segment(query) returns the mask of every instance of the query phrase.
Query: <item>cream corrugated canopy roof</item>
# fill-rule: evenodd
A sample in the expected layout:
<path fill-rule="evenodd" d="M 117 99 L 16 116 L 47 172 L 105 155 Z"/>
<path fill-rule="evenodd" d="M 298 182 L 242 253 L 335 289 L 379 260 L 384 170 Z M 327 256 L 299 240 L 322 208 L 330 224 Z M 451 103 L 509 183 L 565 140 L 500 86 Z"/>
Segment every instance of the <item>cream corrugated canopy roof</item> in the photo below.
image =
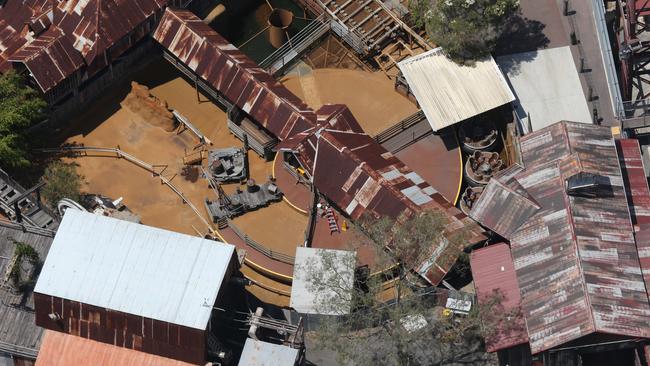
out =
<path fill-rule="evenodd" d="M 492 57 L 477 61 L 471 66 L 459 65 L 447 57 L 441 48 L 437 48 L 430 51 L 405 59 L 397 64 L 400 69 L 427 118 L 433 130 L 436 131 L 513 101 L 515 98 L 506 81 L 501 71 Z"/>

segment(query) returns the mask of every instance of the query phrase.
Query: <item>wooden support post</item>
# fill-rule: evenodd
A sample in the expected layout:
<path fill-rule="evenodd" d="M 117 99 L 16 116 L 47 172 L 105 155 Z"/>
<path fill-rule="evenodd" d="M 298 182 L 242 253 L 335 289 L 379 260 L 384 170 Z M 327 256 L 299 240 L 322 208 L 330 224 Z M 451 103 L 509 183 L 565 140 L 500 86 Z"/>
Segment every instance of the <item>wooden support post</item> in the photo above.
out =
<path fill-rule="evenodd" d="M 200 96 L 198 88 L 198 77 L 199 76 L 195 75 L 194 81 L 196 93 L 197 101 L 197 102 L 201 103 Z"/>

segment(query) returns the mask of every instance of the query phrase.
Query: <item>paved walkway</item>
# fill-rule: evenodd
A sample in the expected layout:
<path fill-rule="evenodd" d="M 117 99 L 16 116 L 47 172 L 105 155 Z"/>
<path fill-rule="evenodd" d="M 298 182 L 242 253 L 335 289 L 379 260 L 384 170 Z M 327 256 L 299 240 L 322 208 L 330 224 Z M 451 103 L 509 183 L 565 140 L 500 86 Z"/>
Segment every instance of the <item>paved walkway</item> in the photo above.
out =
<path fill-rule="evenodd" d="M 537 49 L 566 46 L 571 44 L 572 22 L 576 29 L 576 36 L 581 44 L 571 46 L 574 61 L 577 71 L 581 72 L 581 58 L 585 58 L 585 66 L 592 71 L 579 73 L 585 97 L 588 101 L 590 87 L 598 98 L 588 103 L 591 111 L 596 108 L 602 124 L 608 126 L 617 125 L 613 108 L 598 37 L 594 15 L 593 0 L 569 0 L 569 9 L 575 12 L 569 16 L 564 16 L 564 0 L 520 0 L 521 13 L 522 17 L 516 21 L 514 32 L 499 45 L 496 54 L 501 55 L 531 51 Z"/>

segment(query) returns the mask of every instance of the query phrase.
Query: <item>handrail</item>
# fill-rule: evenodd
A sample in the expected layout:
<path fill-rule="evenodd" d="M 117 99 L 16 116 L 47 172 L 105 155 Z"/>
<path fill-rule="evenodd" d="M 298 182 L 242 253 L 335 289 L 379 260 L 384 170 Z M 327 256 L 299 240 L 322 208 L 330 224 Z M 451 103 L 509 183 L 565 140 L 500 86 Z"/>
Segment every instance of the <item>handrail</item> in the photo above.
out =
<path fill-rule="evenodd" d="M 130 154 L 125 152 L 118 148 L 90 147 L 78 147 L 66 147 L 50 149 L 41 149 L 42 152 L 92 152 L 113 153 L 117 155 L 116 158 L 123 158 L 132 163 L 148 171 L 154 175 L 159 177 L 162 183 L 166 185 L 182 199 L 183 203 L 186 203 L 208 229 L 208 231 L 212 231 L 212 227 L 206 219 L 201 214 L 194 204 L 174 185 L 172 184 L 170 180 L 162 175 L 162 172 L 157 172 L 154 165 L 145 162 Z"/>
<path fill-rule="evenodd" d="M 15 229 L 34 234 L 50 237 L 54 238 L 56 231 L 48 229 L 41 228 L 37 226 L 18 223 L 13 222 L 2 219 L 0 219 L 0 226 Z"/>
<path fill-rule="evenodd" d="M 317 39 L 326 33 L 330 28 L 329 22 L 326 21 L 325 14 L 321 14 L 293 37 L 289 39 L 286 43 L 272 53 L 261 62 L 260 61 L 259 66 L 273 74 L 278 72 L 292 60 L 299 55 L 305 50 Z M 294 52 L 287 60 L 285 59 L 290 52 Z"/>
<path fill-rule="evenodd" d="M 262 254 L 272 259 L 277 260 L 283 262 L 287 264 L 293 265 L 295 261 L 295 257 L 274 251 L 260 243 L 252 239 L 233 224 L 232 220 L 227 219 L 228 225 L 239 238 L 243 240 L 246 244 Z"/>
<path fill-rule="evenodd" d="M 425 117 L 423 112 L 424 111 L 420 110 L 405 118 L 401 121 L 394 125 L 380 132 L 373 137 L 380 144 L 385 142 L 396 136 L 401 132 L 413 126 L 422 121 Z"/>

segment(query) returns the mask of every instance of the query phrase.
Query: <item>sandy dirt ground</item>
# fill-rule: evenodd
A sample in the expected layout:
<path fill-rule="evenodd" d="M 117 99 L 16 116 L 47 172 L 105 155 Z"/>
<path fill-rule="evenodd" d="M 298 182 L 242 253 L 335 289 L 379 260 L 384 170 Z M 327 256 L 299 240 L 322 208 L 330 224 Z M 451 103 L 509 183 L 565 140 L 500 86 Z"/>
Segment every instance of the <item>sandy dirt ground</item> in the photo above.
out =
<path fill-rule="evenodd" d="M 281 80 L 288 89 L 301 98 L 312 108 L 317 109 L 323 104 L 334 103 L 347 104 L 367 134 L 374 135 L 397 123 L 418 110 L 415 104 L 402 95 L 395 91 L 393 82 L 380 72 L 368 72 L 359 70 L 341 69 L 318 69 L 312 70 L 301 66 Z"/>
<path fill-rule="evenodd" d="M 129 89 L 128 84 L 116 89 L 115 93 L 99 101 L 73 125 L 77 127 L 68 132 L 68 143 L 80 143 L 86 146 L 117 147 L 150 164 L 168 165 L 163 175 L 171 179 L 175 175 L 172 181 L 205 216 L 203 201 L 206 197 L 214 199 L 215 195 L 203 179 L 187 179 L 181 175 L 183 157 L 186 151 L 191 151 L 198 142 L 197 138 L 188 130 L 180 134 L 166 131 L 162 128 L 144 121 L 140 114 L 133 113 L 131 108 L 122 108 L 121 103 Z M 99 193 L 115 198 L 124 197 L 126 204 L 136 213 L 140 215 L 144 224 L 190 234 L 197 234 L 195 228 L 202 232 L 206 231 L 205 226 L 187 205 L 183 205 L 181 199 L 148 172 L 123 160 L 106 157 L 85 157 L 75 159 L 86 182 L 84 190 L 88 192 Z M 161 60 L 136 78 L 138 82 L 151 88 L 151 93 L 185 116 L 214 143 L 214 147 L 242 146 L 241 142 L 228 132 L 225 113 L 203 95 L 198 102 L 195 89 Z M 285 202 L 281 202 L 248 214 L 236 221 L 238 227 L 255 239 L 268 246 L 282 242 L 282 251 L 292 255 L 286 243 L 297 244 L 302 242 L 306 221 L 305 216 L 292 209 Z M 251 151 L 249 155 L 250 176 L 258 182 L 265 182 L 272 171 L 272 163 L 264 161 Z M 228 192 L 234 191 L 236 185 L 230 184 L 223 187 Z"/>

